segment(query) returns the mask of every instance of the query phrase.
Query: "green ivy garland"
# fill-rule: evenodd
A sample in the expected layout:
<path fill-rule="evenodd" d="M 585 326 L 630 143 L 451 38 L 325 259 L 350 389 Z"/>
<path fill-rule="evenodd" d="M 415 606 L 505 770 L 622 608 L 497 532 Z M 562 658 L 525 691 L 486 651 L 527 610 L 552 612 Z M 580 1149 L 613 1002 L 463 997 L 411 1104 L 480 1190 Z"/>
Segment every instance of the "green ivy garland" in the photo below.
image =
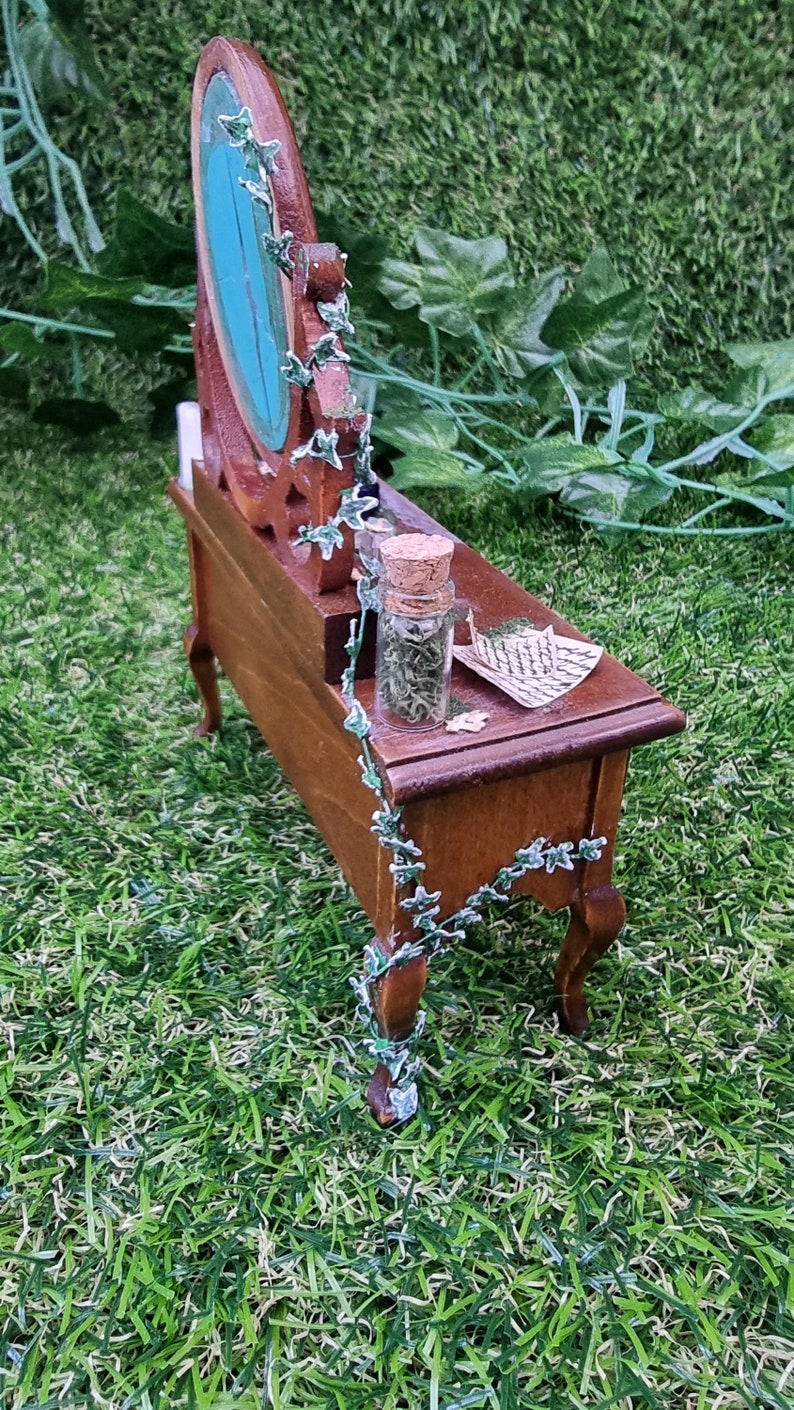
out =
<path fill-rule="evenodd" d="M 364 575 L 356 585 L 361 614 L 353 619 L 346 648 L 349 663 L 342 675 L 341 692 L 348 711 L 343 727 L 360 741 L 361 753 L 357 756 L 363 782 L 375 795 L 379 805 L 372 814 L 372 830 L 381 846 L 393 852 L 389 868 L 398 891 L 408 891 L 399 904 L 408 914 L 417 939 L 407 940 L 389 955 L 375 939 L 365 947 L 363 974 L 350 980 L 357 999 L 357 1016 L 365 1022 L 368 1032 L 363 1044 L 372 1057 L 387 1068 L 391 1080 L 389 1098 L 397 1123 L 413 1116 L 418 1106 L 417 1077 L 420 1065 L 416 1050 L 426 1020 L 421 1011 L 411 1033 L 405 1039 L 391 1039 L 380 1032 L 373 1002 L 373 987 L 395 970 L 422 956 L 429 963 L 446 944 L 465 935 L 464 926 L 481 922 L 485 904 L 506 902 L 514 884 L 532 870 L 573 870 L 575 861 L 599 861 L 606 837 L 553 844 L 543 836 L 517 851 L 511 863 L 499 869 L 493 882 L 478 887 L 459 910 L 440 922 L 441 891 L 428 892 L 421 881 L 426 867 L 420 847 L 404 833 L 401 807 L 391 807 L 371 747 L 371 721 L 355 693 L 355 676 L 369 612 L 379 610 L 378 588 L 374 578 Z M 300 527 L 300 541 L 317 544 L 325 561 L 344 543 L 343 528 L 363 529 L 366 514 L 377 507 L 378 499 L 365 491 L 377 482 L 372 467 L 371 419 L 367 417 L 354 457 L 355 484 L 341 493 L 339 509 L 324 525 Z M 349 361 L 338 342 L 339 333 L 353 333 L 345 290 L 334 301 L 316 303 L 317 311 L 330 331 L 316 341 L 306 365 L 290 350 L 280 370 L 286 381 L 307 389 L 313 378 L 312 365 L 323 367 L 330 359 Z M 257 173 L 257 181 L 242 182 L 254 198 L 270 205 L 267 178 L 274 171 L 278 142 L 260 143 L 253 136 L 250 110 L 245 108 L 235 117 L 219 118 L 233 145 L 241 147 L 248 167 Z M 337 432 L 316 428 L 310 439 L 291 454 L 292 464 L 305 457 L 321 459 L 341 471 Z M 287 258 L 287 244 L 280 244 L 278 255 Z M 265 252 L 276 259 L 272 247 Z"/>

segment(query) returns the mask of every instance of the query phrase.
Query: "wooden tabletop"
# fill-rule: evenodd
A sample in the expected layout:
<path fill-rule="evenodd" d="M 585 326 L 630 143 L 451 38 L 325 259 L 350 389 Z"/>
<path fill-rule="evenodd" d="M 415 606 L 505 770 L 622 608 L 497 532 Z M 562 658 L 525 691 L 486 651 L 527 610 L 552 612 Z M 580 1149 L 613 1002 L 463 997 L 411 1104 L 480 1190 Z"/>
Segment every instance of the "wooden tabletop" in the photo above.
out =
<path fill-rule="evenodd" d="M 376 721 L 373 678 L 357 680 L 356 693 L 373 723 L 373 743 L 392 801 L 402 802 L 619 751 L 682 731 L 686 717 L 644 681 L 605 652 L 591 674 L 577 687 L 547 706 L 528 710 L 458 662 L 453 665 L 452 693 L 469 707 L 488 711 L 489 720 L 480 734 L 449 734 L 443 727 L 419 732 L 393 730 Z M 214 551 L 225 554 L 249 583 L 254 596 L 267 604 L 285 628 L 285 644 L 299 669 L 311 676 L 331 718 L 341 723 L 346 711 L 339 686 L 322 682 L 338 680 L 346 660 L 344 646 L 351 620 L 360 611 L 353 585 L 323 594 L 302 579 L 300 560 L 280 556 L 272 540 L 245 521 L 225 491 L 213 486 L 197 464 L 194 468 L 195 497 L 172 482 L 168 491 L 191 527 L 215 545 Z M 466 617 L 471 607 L 478 627 L 484 630 L 514 616 L 526 617 L 541 629 L 551 623 L 557 633 L 586 640 L 578 631 L 396 491 L 382 485 L 383 504 L 394 513 L 400 529 L 443 534 L 455 543 L 452 565 L 458 616 L 456 635 L 461 644 L 469 639 Z M 371 642 L 360 663 L 365 671 L 373 659 Z"/>
<path fill-rule="evenodd" d="M 685 727 L 685 716 L 638 676 L 605 652 L 592 672 L 582 683 L 549 705 L 534 709 L 525 708 L 460 663 L 453 664 L 452 693 L 470 708 L 489 712 L 486 726 L 479 734 L 450 734 L 442 726 L 426 731 L 396 731 L 376 720 L 373 679 L 357 682 L 357 695 L 373 723 L 373 745 L 398 801 L 536 770 L 586 757 L 595 757 L 679 732 Z M 585 640 L 582 634 L 407 500 L 384 485 L 382 501 L 395 514 L 400 529 L 444 534 L 455 542 L 451 574 L 456 589 L 456 641 L 464 645 L 470 638 L 465 619 L 471 607 L 479 629 L 488 629 L 511 617 L 524 616 L 541 630 L 551 623 L 558 634 Z M 338 687 L 328 687 L 339 697 Z"/>

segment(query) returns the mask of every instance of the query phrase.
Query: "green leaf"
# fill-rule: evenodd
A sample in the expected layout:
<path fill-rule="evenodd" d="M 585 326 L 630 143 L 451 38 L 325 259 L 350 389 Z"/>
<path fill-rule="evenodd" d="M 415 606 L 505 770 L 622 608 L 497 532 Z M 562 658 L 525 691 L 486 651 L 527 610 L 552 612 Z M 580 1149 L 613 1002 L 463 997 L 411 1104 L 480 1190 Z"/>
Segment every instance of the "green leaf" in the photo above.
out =
<path fill-rule="evenodd" d="M 421 268 L 408 262 L 392 258 L 388 258 L 383 261 L 377 287 L 393 307 L 399 310 L 404 310 L 421 303 L 423 283 Z"/>
<path fill-rule="evenodd" d="M 78 269 L 51 259 L 46 266 L 46 282 L 43 300 L 46 307 L 59 310 L 76 306 L 87 299 L 125 301 L 142 292 L 146 282 L 141 278 L 115 278 Z"/>
<path fill-rule="evenodd" d="M 90 50 L 90 45 L 84 25 L 75 18 L 75 22 L 67 28 L 64 24 L 43 19 L 33 19 L 19 33 L 18 46 L 40 104 L 43 109 L 63 100 L 71 101 L 76 91 L 95 101 L 106 101 L 108 97 L 106 86 Z"/>
<path fill-rule="evenodd" d="M 633 373 L 632 340 L 635 335 L 644 335 L 648 318 L 648 305 L 644 290 L 635 287 L 613 295 L 597 304 L 576 294 L 555 308 L 541 331 L 544 341 L 552 347 L 565 352 L 574 375 L 584 388 L 593 390 L 610 386 L 617 380 L 629 378 Z"/>
<path fill-rule="evenodd" d="M 538 410 L 542 417 L 550 419 L 565 417 L 567 404 L 564 390 L 555 371 L 547 370 L 542 372 L 532 381 L 532 397 L 537 402 Z M 569 382 L 576 383 L 565 361 L 560 367 L 560 371 L 564 372 Z"/>
<path fill-rule="evenodd" d="M 175 309 L 134 304 L 108 299 L 86 301 L 86 307 L 95 317 L 100 325 L 109 329 L 115 333 L 117 346 L 123 353 L 153 353 L 161 351 L 174 335 L 186 332 L 187 324 Z"/>
<path fill-rule="evenodd" d="M 359 270 L 368 269 L 379 269 L 382 263 L 389 253 L 389 244 L 386 238 L 374 231 L 358 229 L 339 219 L 334 210 L 315 210 L 319 238 L 324 241 L 334 243 L 348 256 L 348 264 L 354 264 Z"/>
<path fill-rule="evenodd" d="M 467 471 L 459 458 L 445 450 L 418 448 L 396 462 L 393 474 L 389 482 L 394 489 L 403 490 L 407 488 L 428 487 L 458 488 L 468 492 L 480 487 L 483 481 L 482 470 Z"/>
<path fill-rule="evenodd" d="M 794 387 L 794 338 L 775 342 L 752 344 L 734 344 L 728 346 L 727 351 L 731 359 L 742 368 L 759 369 L 765 374 L 767 381 L 767 394 L 780 392 Z"/>
<path fill-rule="evenodd" d="M 442 450 L 452 449 L 458 442 L 458 428 L 452 419 L 442 413 L 422 411 L 407 416 L 394 412 L 375 421 L 372 428 L 372 434 L 387 444 L 403 452 L 410 452 L 418 447 Z"/>
<path fill-rule="evenodd" d="M 658 410 L 667 420 L 704 425 L 719 434 L 732 429 L 748 416 L 749 408 L 715 397 L 696 383 L 676 392 L 664 395 L 658 401 Z"/>
<path fill-rule="evenodd" d="M 422 265 L 420 290 L 421 294 L 420 316 L 423 321 L 455 337 L 464 337 L 470 333 L 473 325 L 498 306 L 506 289 L 514 287 L 514 279 L 508 264 L 505 241 L 492 235 L 479 240 L 464 240 L 441 231 L 419 226 L 415 232 L 415 241 Z"/>
<path fill-rule="evenodd" d="M 423 414 L 427 408 L 418 393 L 409 387 L 405 387 L 397 383 L 386 382 L 377 384 L 376 410 L 386 416 L 396 415 L 404 420 L 411 417 Z M 373 426 L 375 430 L 378 424 L 376 420 Z"/>
<path fill-rule="evenodd" d="M 565 277 L 559 269 L 542 274 L 528 285 L 505 291 L 500 305 L 485 329 L 488 341 L 500 366 L 511 376 L 521 378 L 542 367 L 554 356 L 554 352 L 542 340 L 541 331 L 552 311 L 565 284 Z"/>
<path fill-rule="evenodd" d="M 21 368 L 14 366 L 0 368 L 0 395 L 10 401 L 21 404 L 27 404 L 29 392 L 29 379 L 27 373 Z"/>
<path fill-rule="evenodd" d="M 38 405 L 32 413 L 32 420 L 37 423 L 59 426 L 79 436 L 92 434 L 107 427 L 119 424 L 121 419 L 117 412 L 104 401 L 91 401 L 78 398 L 49 398 Z"/>
<path fill-rule="evenodd" d="M 114 235 L 97 259 L 97 268 L 103 274 L 118 277 L 140 276 L 143 281 L 173 288 L 180 288 L 196 282 L 196 258 L 193 228 L 174 225 L 136 199 L 122 187 L 118 194 Z"/>
<path fill-rule="evenodd" d="M 753 429 L 747 438 L 750 444 L 773 462 L 773 466 L 764 466 L 753 478 L 753 486 L 768 482 L 777 485 L 789 485 L 794 483 L 794 415 L 787 414 L 771 415 Z"/>
<path fill-rule="evenodd" d="M 725 401 L 735 406 L 751 410 L 762 400 L 767 390 L 767 377 L 761 366 L 757 365 L 746 368 L 738 368 L 725 386 L 723 397 Z"/>
<path fill-rule="evenodd" d="M 469 241 L 426 227 L 416 227 L 415 242 L 423 268 L 421 318 L 426 322 L 457 337 L 466 336 L 474 323 L 498 306 L 505 290 L 514 287 L 514 279 L 508 264 L 506 243 L 499 237 L 491 236 L 478 240 Z"/>
<path fill-rule="evenodd" d="M 409 305 L 402 309 L 396 308 L 385 295 L 380 286 L 384 264 L 390 255 L 387 239 L 375 232 L 356 229 L 339 220 L 333 212 L 316 212 L 318 229 L 321 239 L 333 242 L 348 255 L 346 273 L 351 286 L 349 293 L 355 322 L 361 314 L 365 319 L 388 326 L 398 342 L 410 347 L 426 347 L 428 343 L 427 326 L 421 323 L 416 310 Z"/>
<path fill-rule="evenodd" d="M 48 342 L 37 337 L 32 326 L 19 322 L 4 324 L 0 329 L 0 347 L 7 353 L 19 353 L 31 360 L 59 360 L 64 354 L 63 342 Z"/>
<path fill-rule="evenodd" d="M 574 295 L 578 300 L 593 304 L 598 304 L 625 291 L 625 285 L 611 261 L 606 249 L 603 245 L 595 248 L 588 257 L 574 283 L 573 289 Z"/>
<path fill-rule="evenodd" d="M 85 25 L 85 5 L 84 0 L 47 0 L 47 8 L 53 17 L 67 32 L 71 33 Z"/>
<path fill-rule="evenodd" d="M 638 521 L 670 498 L 673 491 L 672 487 L 661 485 L 646 476 L 638 478 L 608 470 L 600 471 L 595 470 L 578 475 L 565 487 L 561 495 L 561 502 L 585 519 Z M 637 466 L 637 471 L 642 473 L 643 467 Z"/>
<path fill-rule="evenodd" d="M 575 282 L 573 292 L 574 301 L 579 300 L 596 305 L 627 291 L 627 286 L 616 270 L 604 246 L 600 246 L 592 251 Z M 644 308 L 640 310 L 630 340 L 633 359 L 639 357 L 647 346 L 655 324 L 656 313 L 646 301 Z"/>
<path fill-rule="evenodd" d="M 531 444 L 520 456 L 514 457 L 512 462 L 520 477 L 520 490 L 528 493 L 532 497 L 556 493 L 565 487 L 573 477 L 584 471 L 599 470 L 622 462 L 621 457 L 615 452 L 593 445 L 577 445 L 570 434 L 564 433 L 557 436 L 547 437 Z"/>

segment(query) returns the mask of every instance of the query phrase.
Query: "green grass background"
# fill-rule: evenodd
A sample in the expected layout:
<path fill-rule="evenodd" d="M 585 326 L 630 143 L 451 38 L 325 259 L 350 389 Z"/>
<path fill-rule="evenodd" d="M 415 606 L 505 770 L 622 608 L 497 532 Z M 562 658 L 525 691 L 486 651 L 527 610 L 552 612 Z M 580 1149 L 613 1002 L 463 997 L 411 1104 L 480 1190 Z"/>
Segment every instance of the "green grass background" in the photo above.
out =
<path fill-rule="evenodd" d="M 615 868 L 629 902 L 629 925 L 589 982 L 598 1016 L 584 1041 L 561 1036 L 551 1011 L 551 973 L 562 922 L 518 901 L 438 962 L 430 979 L 421 1117 L 395 1133 L 380 1133 L 362 1105 L 363 1066 L 347 982 L 367 938 L 366 923 L 306 815 L 229 690 L 224 737 L 199 744 L 189 737 L 199 710 L 178 641 L 189 610 L 182 526 L 163 496 L 174 450 L 145 440 L 131 394 L 128 427 L 81 451 L 21 420 L 4 422 L 0 620 L 3 1105 L 0 1259 L 0 1395 L 13 1410 L 79 1406 L 323 1407 L 734 1410 L 789 1406 L 794 1395 L 792 969 L 794 963 L 792 586 L 787 538 L 702 544 L 601 539 L 550 511 L 489 496 L 465 507 L 440 494 L 426 498 L 436 515 L 667 693 L 690 714 L 687 735 L 635 752 Z M 189 83 L 201 41 L 218 30 L 252 40 L 273 65 L 295 119 L 314 196 L 406 244 L 417 218 L 472 236 L 498 229 L 526 270 L 579 261 L 599 238 L 663 306 L 659 343 L 645 373 L 658 385 L 718 371 L 727 339 L 782 336 L 788 312 L 785 227 L 792 181 L 784 162 L 788 17 L 784 7 L 683 5 L 353 4 L 222 8 L 120 4 L 89 14 L 114 99 L 106 113 L 75 112 L 60 133 L 85 159 L 95 200 L 108 211 L 117 182 L 186 222 Z M 138 375 L 112 356 L 88 365 L 97 389 Z"/>

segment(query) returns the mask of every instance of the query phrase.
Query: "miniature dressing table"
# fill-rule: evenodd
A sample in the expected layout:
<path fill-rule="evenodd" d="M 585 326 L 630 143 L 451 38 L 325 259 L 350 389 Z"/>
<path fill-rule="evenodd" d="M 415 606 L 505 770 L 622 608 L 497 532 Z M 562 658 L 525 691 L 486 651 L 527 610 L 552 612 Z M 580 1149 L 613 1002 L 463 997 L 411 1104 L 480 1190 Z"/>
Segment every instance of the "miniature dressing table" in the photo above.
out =
<path fill-rule="evenodd" d="M 353 533 L 343 522 L 340 547 L 324 559 L 319 545 L 301 542 L 300 526 L 325 524 L 337 512 L 343 492 L 352 488 L 367 421 L 353 400 L 333 309 L 343 308 L 344 259 L 336 247 L 319 243 L 296 141 L 275 82 L 253 50 L 235 41 L 214 39 L 201 56 L 194 93 L 193 153 L 200 291 L 194 333 L 200 412 L 194 455 L 169 491 L 187 526 L 194 616 L 185 636 L 187 655 L 205 707 L 199 734 L 220 729 L 221 707 L 215 668 L 219 662 L 273 754 L 297 790 L 371 922 L 380 952 L 392 955 L 412 934 L 411 915 L 401 905 L 389 854 L 372 832 L 373 796 L 361 779 L 359 740 L 343 726 L 349 709 L 340 688 L 350 630 L 361 611 L 352 577 Z M 458 700 L 489 715 L 477 735 L 391 730 L 374 720 L 371 641 L 367 640 L 358 663 L 356 694 L 372 723 L 371 748 L 389 805 L 402 807 L 403 830 L 420 846 L 426 864 L 423 885 L 442 892 L 441 915 L 452 914 L 533 838 L 606 838 L 598 859 L 529 872 L 514 887 L 550 910 L 571 908 L 554 979 L 561 1020 L 575 1034 L 588 1026 L 583 980 L 624 924 L 625 905 L 611 878 L 615 839 L 630 748 L 682 730 L 685 718 L 650 686 L 606 654 L 583 683 L 545 708 L 527 710 L 461 664 L 454 664 L 452 689 Z M 581 640 L 579 633 L 456 538 L 451 571 L 463 617 L 470 608 L 483 630 L 517 616 Z M 421 955 L 372 982 L 372 1003 L 383 1038 L 400 1042 L 413 1028 L 428 966 Z M 381 499 L 403 530 L 447 534 L 443 527 L 384 484 Z M 389 1069 L 380 1062 L 369 1088 L 370 1105 L 383 1125 L 394 1120 Z M 249 112 L 258 157 L 253 171 L 244 123 L 219 122 Z M 259 202 L 243 182 L 268 188 Z"/>

